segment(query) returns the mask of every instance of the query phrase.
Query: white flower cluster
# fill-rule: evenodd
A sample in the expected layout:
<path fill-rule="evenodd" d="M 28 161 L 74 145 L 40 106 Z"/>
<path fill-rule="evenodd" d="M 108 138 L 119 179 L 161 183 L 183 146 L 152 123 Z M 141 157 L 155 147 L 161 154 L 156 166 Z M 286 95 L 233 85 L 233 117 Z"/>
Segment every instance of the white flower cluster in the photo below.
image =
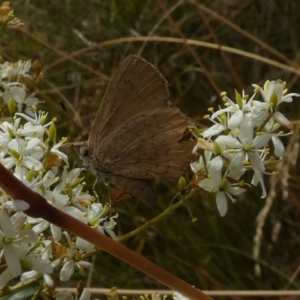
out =
<path fill-rule="evenodd" d="M 6 1 L 4 1 L 0 6 L 0 26 L 3 27 L 12 28 L 16 28 L 20 26 L 24 25 L 24 24 L 20 22 L 20 20 L 14 17 L 13 11 L 10 7 L 10 2 Z"/>
<path fill-rule="evenodd" d="M 83 178 L 79 178 L 81 169 L 77 168 L 68 172 L 68 157 L 63 153 L 59 149 L 63 142 L 56 143 L 56 130 L 54 120 L 47 122 L 47 113 L 39 111 L 34 106 L 40 102 L 30 91 L 37 75 L 29 75 L 32 70 L 30 61 L 24 62 L 20 61 L 16 63 L 5 63 L 0 65 L 0 103 L 2 113 L 11 114 L 10 118 L 2 119 L 0 126 L 0 162 L 27 186 L 44 197 L 49 203 L 102 233 L 107 232 L 111 237 L 116 238 L 113 230 L 115 223 L 113 219 L 107 217 L 108 209 L 95 201 L 95 197 L 83 191 Z M 21 211 L 29 208 L 24 201 L 12 200 L 4 191 L 0 190 L 0 289 L 4 287 L 11 279 L 19 277 L 21 282 L 34 278 L 39 279 L 43 277 L 48 287 L 54 286 L 53 273 L 58 273 L 61 281 L 66 281 L 70 279 L 76 267 L 80 270 L 91 266 L 87 259 L 94 253 L 95 247 L 83 239 L 73 236 L 66 232 L 42 219 L 29 217 Z M 64 164 L 63 171 L 60 164 Z"/>
<path fill-rule="evenodd" d="M 279 107 L 282 102 L 291 103 L 294 97 L 299 97 L 300 94 L 287 94 L 286 84 L 280 80 L 275 81 L 267 81 L 262 88 L 257 85 L 253 85 L 255 89 L 252 97 L 236 92 L 235 98 L 235 102 L 228 98 L 225 92 L 222 94 L 226 107 L 215 112 L 210 116 L 206 116 L 215 124 L 200 134 L 203 138 L 198 138 L 198 143 L 193 152 L 200 154 L 199 160 L 191 164 L 192 171 L 194 172 L 199 186 L 204 190 L 215 194 L 217 207 L 221 216 L 225 216 L 228 209 L 227 198 L 235 202 L 234 196 L 240 195 L 248 190 L 253 186 L 260 184 L 262 191 L 262 198 L 266 197 L 266 192 L 263 174 L 271 175 L 266 170 L 267 167 L 276 164 L 282 157 L 285 150 L 284 146 L 280 139 L 281 137 L 291 134 L 291 132 L 284 133 L 280 127 L 291 128 L 290 122 L 282 113 L 278 111 Z M 243 175 L 250 170 L 253 174 L 251 184 L 244 182 Z M 262 97 L 262 101 L 255 99 L 260 92 Z"/>

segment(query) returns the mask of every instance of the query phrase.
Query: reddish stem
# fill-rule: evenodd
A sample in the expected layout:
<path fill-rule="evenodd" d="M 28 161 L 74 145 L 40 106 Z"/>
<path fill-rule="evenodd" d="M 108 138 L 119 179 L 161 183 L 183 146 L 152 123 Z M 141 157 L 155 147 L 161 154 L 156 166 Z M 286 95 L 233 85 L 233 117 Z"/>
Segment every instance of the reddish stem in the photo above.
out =
<path fill-rule="evenodd" d="M 25 213 L 30 216 L 36 218 L 42 218 L 53 224 L 57 225 L 65 230 L 74 234 L 92 243 L 103 250 L 120 259 L 144 273 L 148 275 L 172 289 L 180 293 L 193 300 L 206 300 L 213 299 L 203 293 L 150 261 L 119 243 L 111 239 L 74 218 L 49 204 L 43 197 L 29 189 L 10 172 L 5 167 L 0 164 L 0 187 L 14 199 L 24 200 L 31 206 Z"/>

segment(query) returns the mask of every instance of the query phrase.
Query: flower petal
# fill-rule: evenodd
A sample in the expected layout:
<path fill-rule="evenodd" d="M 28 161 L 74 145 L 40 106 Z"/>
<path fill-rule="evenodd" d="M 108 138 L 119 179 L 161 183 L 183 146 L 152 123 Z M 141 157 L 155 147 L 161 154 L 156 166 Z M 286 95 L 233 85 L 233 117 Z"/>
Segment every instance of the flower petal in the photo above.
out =
<path fill-rule="evenodd" d="M 224 192 L 218 192 L 216 196 L 216 201 L 217 207 L 219 211 L 221 217 L 224 217 L 226 214 L 228 209 L 228 205 L 226 197 Z"/>

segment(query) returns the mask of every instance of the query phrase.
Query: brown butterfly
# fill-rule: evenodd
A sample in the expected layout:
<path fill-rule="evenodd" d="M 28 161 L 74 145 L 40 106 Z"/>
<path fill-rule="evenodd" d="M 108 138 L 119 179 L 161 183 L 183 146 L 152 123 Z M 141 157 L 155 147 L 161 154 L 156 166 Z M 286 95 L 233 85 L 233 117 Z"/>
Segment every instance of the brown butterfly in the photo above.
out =
<path fill-rule="evenodd" d="M 194 146 L 194 141 L 184 139 L 180 140 L 190 124 L 189 120 L 176 108 L 167 107 L 169 94 L 166 81 L 154 67 L 143 59 L 135 56 L 128 56 L 120 65 L 113 76 L 104 96 L 91 129 L 88 143 L 80 147 L 79 152 L 83 162 L 83 166 L 92 170 L 98 178 L 102 177 L 110 184 L 117 187 L 124 187 L 127 192 L 144 201 L 147 205 L 152 206 L 156 203 L 156 195 L 153 187 L 148 179 L 160 177 L 178 177 L 183 169 L 192 159 L 192 150 Z"/>

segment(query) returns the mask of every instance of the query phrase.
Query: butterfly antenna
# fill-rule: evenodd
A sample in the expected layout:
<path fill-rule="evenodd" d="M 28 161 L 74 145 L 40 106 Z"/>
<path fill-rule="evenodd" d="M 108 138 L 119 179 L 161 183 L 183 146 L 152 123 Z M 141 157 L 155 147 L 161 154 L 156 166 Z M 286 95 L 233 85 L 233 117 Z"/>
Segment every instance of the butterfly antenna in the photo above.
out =
<path fill-rule="evenodd" d="M 59 101 L 59 102 L 62 108 L 66 114 L 72 122 L 76 128 L 82 138 L 83 142 L 84 141 L 84 137 L 80 128 L 77 123 L 76 123 L 67 109 L 64 103 L 60 100 Z"/>

